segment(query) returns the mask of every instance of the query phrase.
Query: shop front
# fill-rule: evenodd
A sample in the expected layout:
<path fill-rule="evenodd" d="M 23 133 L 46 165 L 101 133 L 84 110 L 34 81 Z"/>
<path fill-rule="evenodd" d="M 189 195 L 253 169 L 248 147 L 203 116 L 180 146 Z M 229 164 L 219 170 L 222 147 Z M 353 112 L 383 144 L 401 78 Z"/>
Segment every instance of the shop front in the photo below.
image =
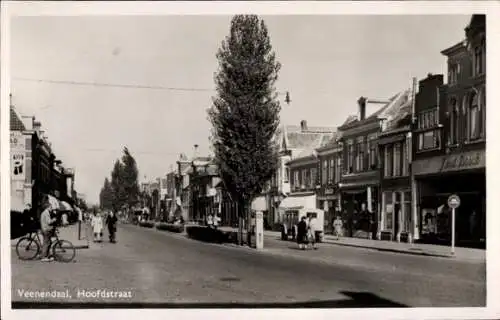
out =
<path fill-rule="evenodd" d="M 341 215 L 340 208 L 340 203 L 339 199 L 338 188 L 334 186 L 327 186 L 321 188 L 317 197 L 318 202 L 317 207 L 323 209 L 325 215 L 324 222 L 324 229 L 326 234 L 333 234 L 333 222 L 337 215 Z"/>
<path fill-rule="evenodd" d="M 409 242 L 409 235 L 411 231 L 411 190 L 409 186 L 406 188 L 384 188 L 381 193 L 381 199 L 382 207 L 377 238 L 381 240 Z"/>
<path fill-rule="evenodd" d="M 379 204 L 378 198 L 379 194 L 378 180 L 364 180 L 350 183 L 340 183 L 340 192 L 342 219 L 344 230 L 344 236 L 359 238 L 373 239 L 376 235 L 378 217 L 377 213 Z"/>
<path fill-rule="evenodd" d="M 456 246 L 485 248 L 486 238 L 486 184 L 485 161 L 485 151 L 481 150 L 431 158 L 415 162 L 414 171 L 417 184 L 417 225 L 419 232 L 419 242 L 434 243 L 446 245 L 451 245 L 451 233 L 452 227 L 451 210 L 447 204 L 448 197 L 453 194 L 458 195 L 461 201 L 460 207 L 455 210 L 456 217 L 455 232 Z"/>

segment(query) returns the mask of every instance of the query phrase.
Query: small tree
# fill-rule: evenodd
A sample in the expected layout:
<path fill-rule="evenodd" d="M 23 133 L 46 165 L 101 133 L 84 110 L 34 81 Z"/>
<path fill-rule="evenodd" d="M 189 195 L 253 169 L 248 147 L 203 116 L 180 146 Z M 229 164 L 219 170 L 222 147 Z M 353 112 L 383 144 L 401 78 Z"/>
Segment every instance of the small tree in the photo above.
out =
<path fill-rule="evenodd" d="M 243 219 L 247 217 L 247 227 L 250 228 L 250 205 L 253 199 L 261 193 L 265 185 L 276 171 L 278 160 L 277 149 L 273 139 L 279 124 L 280 107 L 274 85 L 281 65 L 276 60 L 265 23 L 254 15 L 235 15 L 231 22 L 230 33 L 223 42 L 217 54 L 219 69 L 215 76 L 217 92 L 208 114 L 213 127 L 211 139 L 216 161 L 219 168 L 221 177 L 230 195 L 238 204 L 240 243 L 241 239 Z M 247 232 L 249 244 L 250 238 Z"/>

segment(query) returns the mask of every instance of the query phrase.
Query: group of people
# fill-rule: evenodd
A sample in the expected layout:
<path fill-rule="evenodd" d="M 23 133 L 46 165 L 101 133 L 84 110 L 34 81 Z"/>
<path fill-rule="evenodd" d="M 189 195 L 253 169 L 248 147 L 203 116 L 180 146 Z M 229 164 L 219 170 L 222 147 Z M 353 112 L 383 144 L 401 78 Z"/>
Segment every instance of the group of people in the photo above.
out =
<path fill-rule="evenodd" d="M 316 220 L 318 220 L 311 216 L 308 219 L 306 216 L 302 216 L 301 220 L 297 225 L 297 242 L 300 249 L 304 250 L 308 248 L 309 244 L 311 244 L 311 247 L 315 250 L 319 249 L 316 245 L 316 229 L 317 231 Z"/>
<path fill-rule="evenodd" d="M 116 215 L 112 210 L 107 213 L 95 212 L 91 219 L 91 224 L 93 231 L 93 242 L 102 242 L 103 232 L 104 226 L 107 226 L 108 230 L 109 240 L 110 243 L 116 243 L 116 239 L 117 223 L 118 219 Z"/>
<path fill-rule="evenodd" d="M 218 226 L 221 220 L 221 218 L 216 213 L 215 215 L 209 214 L 206 218 L 206 223 L 209 228 L 212 228 L 217 229 Z"/>

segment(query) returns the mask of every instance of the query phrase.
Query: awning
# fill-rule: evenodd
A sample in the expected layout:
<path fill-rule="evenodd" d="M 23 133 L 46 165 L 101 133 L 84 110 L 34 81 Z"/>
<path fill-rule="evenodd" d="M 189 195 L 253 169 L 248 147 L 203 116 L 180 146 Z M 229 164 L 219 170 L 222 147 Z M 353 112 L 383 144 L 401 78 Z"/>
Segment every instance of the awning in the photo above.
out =
<path fill-rule="evenodd" d="M 290 196 L 284 199 L 280 204 L 279 208 L 282 209 L 289 209 L 316 208 L 316 195 L 310 195 L 308 196 Z"/>
<path fill-rule="evenodd" d="M 59 210 L 64 211 L 73 211 L 72 207 L 66 202 L 64 201 L 60 201 L 60 206 Z"/>
<path fill-rule="evenodd" d="M 264 196 L 259 196 L 253 200 L 251 205 L 251 209 L 257 211 L 264 211 L 268 210 L 267 205 L 266 197 Z"/>

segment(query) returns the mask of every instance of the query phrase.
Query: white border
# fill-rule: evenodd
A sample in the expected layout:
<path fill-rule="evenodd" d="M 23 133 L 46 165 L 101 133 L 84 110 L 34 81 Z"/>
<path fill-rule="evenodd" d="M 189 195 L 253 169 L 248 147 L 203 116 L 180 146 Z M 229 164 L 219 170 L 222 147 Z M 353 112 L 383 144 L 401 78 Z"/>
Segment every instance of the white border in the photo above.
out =
<path fill-rule="evenodd" d="M 500 296 L 498 288 L 499 280 L 497 276 L 500 264 L 498 245 L 500 220 L 499 216 L 500 206 L 492 201 L 487 201 L 487 236 L 488 240 L 487 265 L 487 308 L 431 308 L 397 309 L 345 309 L 251 310 L 207 310 L 200 313 L 196 310 L 61 310 L 11 311 L 10 306 L 10 246 L 9 231 L 10 221 L 9 214 L 10 188 L 9 177 L 5 173 L 10 172 L 9 159 L 8 119 L 9 115 L 8 101 L 9 89 L 9 17 L 13 15 L 33 16 L 44 15 L 156 15 L 176 14 L 203 15 L 209 14 L 228 15 L 239 13 L 255 13 L 263 15 L 294 14 L 426 14 L 460 14 L 487 13 L 488 42 L 487 53 L 487 85 L 488 117 L 487 126 L 489 141 L 494 141 L 499 127 L 496 122 L 498 112 L 496 104 L 500 99 L 498 87 L 500 80 L 500 72 L 492 72 L 500 69 L 498 61 L 500 54 L 500 18 L 499 4 L 495 1 L 457 1 L 441 2 L 419 1 L 395 2 L 369 1 L 349 2 L 345 1 L 331 2 L 269 2 L 150 2 L 1 2 L 1 87 L 1 173 L 1 227 L 2 245 L 1 254 L 2 316 L 7 319 L 18 319 L 25 316 L 39 319 L 67 319 L 69 313 L 79 319 L 109 317 L 111 312 L 121 318 L 136 318 L 193 317 L 202 318 L 221 317 L 231 319 L 261 319 L 277 317 L 323 319 L 355 319 L 359 318 L 406 319 L 462 319 L 471 318 L 476 319 L 499 318 L 499 306 Z M 495 197 L 498 184 L 495 180 L 497 165 L 500 161 L 500 147 L 488 142 L 487 165 L 488 170 L 487 183 L 488 195 Z"/>

